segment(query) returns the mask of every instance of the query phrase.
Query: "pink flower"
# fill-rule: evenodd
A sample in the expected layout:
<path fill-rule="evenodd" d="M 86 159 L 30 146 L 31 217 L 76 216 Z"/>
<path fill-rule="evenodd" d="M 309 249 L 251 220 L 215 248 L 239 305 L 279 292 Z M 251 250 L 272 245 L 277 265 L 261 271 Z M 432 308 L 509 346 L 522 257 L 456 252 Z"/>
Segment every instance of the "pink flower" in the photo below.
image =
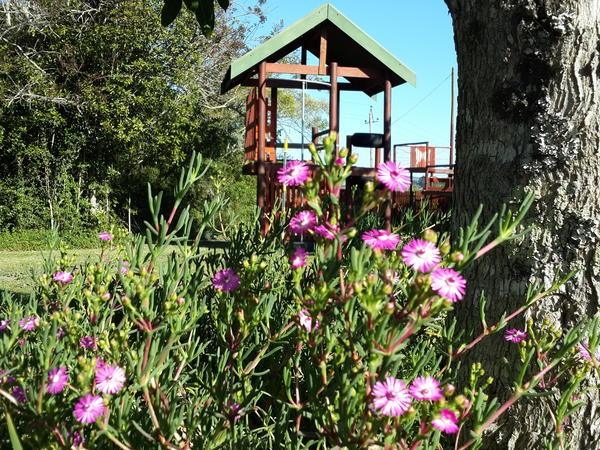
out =
<path fill-rule="evenodd" d="M 437 268 L 431 274 L 431 288 L 439 295 L 453 302 L 461 300 L 464 296 L 466 288 L 466 281 L 462 275 L 453 269 L 445 268 Z"/>
<path fill-rule="evenodd" d="M 430 272 L 441 260 L 439 249 L 432 243 L 428 241 L 420 239 L 414 239 L 402 248 L 402 257 L 405 264 L 414 269 L 421 272 Z"/>
<path fill-rule="evenodd" d="M 307 180 L 310 174 L 310 170 L 307 164 L 303 161 L 293 160 L 295 161 L 290 161 L 277 172 L 277 178 L 279 182 L 286 186 L 300 186 Z"/>
<path fill-rule="evenodd" d="M 319 327 L 319 322 L 316 320 L 313 328 L 313 320 L 311 315 L 309 311 L 303 308 L 298 314 L 298 318 L 300 326 L 301 326 L 309 333 Z"/>
<path fill-rule="evenodd" d="M 390 376 L 384 381 L 379 381 L 373 386 L 372 393 L 373 399 L 371 405 L 383 415 L 393 417 L 402 415 L 409 409 L 412 399 L 405 383 L 401 380 Z"/>
<path fill-rule="evenodd" d="M 317 221 L 317 217 L 315 212 L 308 210 L 299 211 L 290 221 L 289 226 L 290 231 L 295 234 L 300 235 L 312 230 L 316 225 Z"/>
<path fill-rule="evenodd" d="M 504 335 L 504 339 L 509 342 L 515 343 L 519 343 L 523 341 L 528 337 L 527 333 L 523 330 L 516 329 L 512 328 L 514 329 L 507 329 Z"/>
<path fill-rule="evenodd" d="M 387 189 L 396 192 L 404 192 L 408 190 L 410 186 L 410 174 L 408 170 L 392 161 L 388 161 L 379 164 L 377 168 L 377 175 L 376 173 L 377 180 L 384 184 Z"/>
<path fill-rule="evenodd" d="M 36 329 L 39 325 L 39 318 L 36 316 L 31 316 L 23 318 L 18 322 L 18 323 L 21 329 L 25 331 L 32 331 Z"/>
<path fill-rule="evenodd" d="M 314 228 L 314 232 L 318 235 L 328 240 L 334 240 L 339 232 L 339 227 L 336 225 L 327 224 L 323 225 L 319 225 Z"/>
<path fill-rule="evenodd" d="M 0 322 L 0 332 L 5 331 L 10 325 L 10 319 L 1 319 Z"/>
<path fill-rule="evenodd" d="M 64 285 L 68 284 L 73 280 L 73 276 L 71 272 L 65 271 L 57 271 L 57 272 L 53 274 L 53 280 L 59 284 Z"/>
<path fill-rule="evenodd" d="M 112 366 L 102 362 L 102 364 L 96 364 L 95 380 L 96 388 L 101 392 L 105 394 L 114 394 L 120 391 L 125 384 L 126 378 L 124 369 L 118 366 Z"/>
<path fill-rule="evenodd" d="M 400 239 L 398 235 L 385 230 L 374 229 L 363 233 L 362 238 L 366 245 L 370 247 L 375 250 L 394 250 L 398 246 Z"/>
<path fill-rule="evenodd" d="M 297 269 L 305 266 L 306 264 L 307 251 L 303 248 L 299 247 L 295 249 L 290 258 L 291 266 L 293 269 Z"/>
<path fill-rule="evenodd" d="M 66 367 L 57 367 L 50 370 L 48 374 L 48 382 L 46 390 L 49 394 L 57 394 L 63 391 L 64 387 L 68 383 L 69 379 Z"/>
<path fill-rule="evenodd" d="M 581 359 L 585 361 L 592 361 L 592 354 L 589 349 L 589 344 L 586 342 L 577 344 L 576 348 Z M 598 346 L 595 351 L 593 356 L 596 362 L 600 361 L 600 346 Z"/>
<path fill-rule="evenodd" d="M 421 377 L 416 377 L 408 390 L 414 399 L 424 401 L 435 401 L 440 400 L 443 396 L 442 392 L 440 388 L 440 384 L 438 380 L 430 376 Z"/>
<path fill-rule="evenodd" d="M 120 273 L 124 275 L 128 273 L 130 266 L 130 265 L 129 261 L 125 260 L 123 260 L 123 261 L 120 268 Z"/>
<path fill-rule="evenodd" d="M 79 342 L 81 347 L 87 349 L 96 350 L 97 348 L 97 340 L 95 337 L 89 336 L 85 336 L 81 338 Z"/>
<path fill-rule="evenodd" d="M 235 290 L 239 286 L 240 282 L 240 278 L 233 269 L 227 268 L 219 271 L 215 274 L 212 280 L 213 286 L 216 290 L 223 292 L 231 292 Z"/>
<path fill-rule="evenodd" d="M 334 162 L 335 165 L 341 167 L 343 167 L 345 164 L 344 158 L 341 157 L 337 157 Z"/>
<path fill-rule="evenodd" d="M 101 231 L 98 235 L 98 237 L 100 240 L 105 242 L 110 241 L 113 239 L 113 235 L 107 231 Z"/>
<path fill-rule="evenodd" d="M 432 426 L 442 432 L 449 434 L 455 434 L 459 429 L 458 422 L 458 418 L 455 412 L 451 410 L 447 409 L 442 409 L 438 417 L 432 421 Z"/>
<path fill-rule="evenodd" d="M 76 420 L 84 424 L 90 424 L 95 422 L 108 411 L 100 395 L 86 394 L 77 401 L 73 411 Z"/>

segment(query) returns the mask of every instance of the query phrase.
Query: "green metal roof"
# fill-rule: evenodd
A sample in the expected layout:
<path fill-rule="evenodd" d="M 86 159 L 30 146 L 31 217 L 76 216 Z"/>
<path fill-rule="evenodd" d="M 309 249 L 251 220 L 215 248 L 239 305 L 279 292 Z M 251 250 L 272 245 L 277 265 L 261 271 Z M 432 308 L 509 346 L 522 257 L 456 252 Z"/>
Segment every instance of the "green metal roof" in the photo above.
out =
<path fill-rule="evenodd" d="M 416 74 L 330 4 L 324 4 L 303 18 L 299 20 L 262 44 L 232 62 L 222 83 L 221 89 L 224 93 L 257 73 L 259 63 L 263 61 L 275 62 L 302 46 L 315 56 L 319 56 L 321 30 L 327 31 L 327 63 L 334 61 L 343 66 L 347 66 L 374 69 L 387 74 L 394 86 L 407 82 L 412 85 L 416 86 Z M 376 94 L 384 90 L 383 80 L 348 78 L 349 82 L 370 96 Z"/>

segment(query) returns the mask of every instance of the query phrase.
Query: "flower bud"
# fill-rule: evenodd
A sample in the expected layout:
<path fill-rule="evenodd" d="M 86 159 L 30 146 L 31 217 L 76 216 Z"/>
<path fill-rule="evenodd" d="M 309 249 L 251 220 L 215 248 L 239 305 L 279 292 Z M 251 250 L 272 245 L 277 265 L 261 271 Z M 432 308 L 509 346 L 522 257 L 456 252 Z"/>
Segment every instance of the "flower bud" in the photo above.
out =
<path fill-rule="evenodd" d="M 393 314 L 396 306 L 395 301 L 389 301 L 386 305 L 386 313 L 391 314 Z"/>
<path fill-rule="evenodd" d="M 446 240 L 440 244 L 439 248 L 442 255 L 445 255 L 449 253 L 451 249 L 450 241 Z"/>
<path fill-rule="evenodd" d="M 444 388 L 444 395 L 448 397 L 453 395 L 456 389 L 454 385 L 449 383 L 450 384 L 445 385 Z"/>
<path fill-rule="evenodd" d="M 348 149 L 346 148 L 342 148 L 339 152 L 338 154 L 340 158 L 346 158 L 348 155 Z"/>
<path fill-rule="evenodd" d="M 464 260 L 464 255 L 463 253 L 459 251 L 456 251 L 451 254 L 451 261 L 452 261 L 456 263 L 460 262 Z"/>
<path fill-rule="evenodd" d="M 356 154 L 352 154 L 348 156 L 348 162 L 351 164 L 356 164 L 358 161 L 358 155 Z"/>
<path fill-rule="evenodd" d="M 424 240 L 434 243 L 436 243 L 438 235 L 437 234 L 433 229 L 429 228 L 428 228 L 423 231 L 422 236 Z"/>

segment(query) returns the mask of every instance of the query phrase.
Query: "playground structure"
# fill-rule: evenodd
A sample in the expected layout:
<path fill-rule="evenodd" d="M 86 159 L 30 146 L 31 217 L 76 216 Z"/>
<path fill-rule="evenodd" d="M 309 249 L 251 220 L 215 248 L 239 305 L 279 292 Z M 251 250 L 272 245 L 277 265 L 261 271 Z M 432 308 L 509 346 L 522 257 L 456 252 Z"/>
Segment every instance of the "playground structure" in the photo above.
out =
<path fill-rule="evenodd" d="M 340 93 L 344 91 L 359 91 L 370 96 L 383 92 L 383 133 L 354 133 L 346 138 L 346 146 L 351 153 L 361 148 L 368 148 L 376 162 L 368 167 L 354 167 L 346 185 L 346 192 L 375 178 L 375 168 L 380 161 L 396 160 L 398 150 L 409 149 L 411 180 L 419 178 L 423 186 L 413 183 L 408 193 L 393 193 L 384 210 L 386 223 L 390 223 L 393 212 L 403 206 L 413 206 L 427 198 L 432 207 L 447 208 L 451 197 L 454 173 L 452 147 L 447 165 L 436 161 L 436 149 L 425 142 L 392 145 L 391 127 L 392 121 L 392 88 L 405 83 L 416 85 L 416 77 L 414 73 L 344 16 L 330 4 L 325 4 L 231 63 L 220 88 L 224 93 L 238 85 L 249 87 L 246 110 L 245 161 L 242 173 L 257 176 L 257 204 L 261 209 L 264 218 L 279 200 L 292 207 L 302 206 L 303 201 L 300 189 L 292 187 L 284 190 L 275 175 L 285 162 L 279 159 L 277 149 L 282 147 L 278 140 L 278 90 L 283 89 L 324 90 L 328 92 L 328 128 L 324 130 L 312 129 L 312 140 L 317 146 L 320 138 L 333 132 L 339 133 Z M 282 62 L 282 58 L 300 49 L 301 59 L 300 64 Z M 288 143 L 290 149 L 304 149 L 308 143 Z M 309 65 L 309 54 L 318 61 Z M 351 201 L 350 196 L 341 196 L 347 201 Z"/>

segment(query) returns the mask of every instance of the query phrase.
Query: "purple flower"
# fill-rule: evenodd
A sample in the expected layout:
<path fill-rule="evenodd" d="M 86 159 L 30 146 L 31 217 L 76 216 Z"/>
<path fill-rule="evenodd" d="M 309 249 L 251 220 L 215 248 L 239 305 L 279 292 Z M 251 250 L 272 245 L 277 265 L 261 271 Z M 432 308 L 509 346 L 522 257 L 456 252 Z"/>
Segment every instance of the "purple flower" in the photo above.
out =
<path fill-rule="evenodd" d="M 225 412 L 231 423 L 235 423 L 241 418 L 242 414 L 242 408 L 239 403 L 235 402 L 228 401 L 224 405 Z"/>
<path fill-rule="evenodd" d="M 74 449 L 78 449 L 83 446 L 83 445 L 85 441 L 83 433 L 79 431 L 75 431 L 72 433 L 70 433 L 71 448 Z"/>
<path fill-rule="evenodd" d="M 56 338 L 57 340 L 61 340 L 66 334 L 65 330 L 61 327 L 58 327 L 56 331 Z"/>
<path fill-rule="evenodd" d="M 398 246 L 400 239 L 398 235 L 385 230 L 374 229 L 363 233 L 362 238 L 366 245 L 370 247 L 375 250 L 394 250 Z"/>
<path fill-rule="evenodd" d="M 409 171 L 392 161 L 388 161 L 379 164 L 377 168 L 377 172 L 376 176 L 377 180 L 384 184 L 389 191 L 400 192 L 404 192 L 408 190 L 410 186 L 410 175 Z"/>
<path fill-rule="evenodd" d="M 68 284 L 73 280 L 73 276 L 71 272 L 65 271 L 58 271 L 53 274 L 53 280 L 59 284 L 64 285 Z"/>
<path fill-rule="evenodd" d="M 420 239 L 414 239 L 402 248 L 402 257 L 405 264 L 414 269 L 421 272 L 430 272 L 441 260 L 439 249 L 432 243 L 428 241 Z"/>
<path fill-rule="evenodd" d="M 515 343 L 519 343 L 523 341 L 528 337 L 527 333 L 523 330 L 516 329 L 512 328 L 514 329 L 507 329 L 504 335 L 504 339 L 509 342 Z"/>
<path fill-rule="evenodd" d="M 316 320 L 313 327 L 313 320 L 311 315 L 309 311 L 303 308 L 298 314 L 298 320 L 300 325 L 309 333 L 319 327 L 319 322 Z"/>
<path fill-rule="evenodd" d="M 299 211 L 289 222 L 289 228 L 291 232 L 295 234 L 300 235 L 313 230 L 316 225 L 317 221 L 317 217 L 314 211 L 308 210 Z"/>
<path fill-rule="evenodd" d="M 372 391 L 372 405 L 375 410 L 379 411 L 382 415 L 394 417 L 402 415 L 409 409 L 412 399 L 409 391 L 404 381 L 398 379 L 394 377 L 388 376 L 385 381 L 379 381 L 374 384 Z"/>
<path fill-rule="evenodd" d="M 12 389 L 11 393 L 14 398 L 17 402 L 22 404 L 27 402 L 27 398 L 26 393 L 23 387 L 19 386 L 14 386 Z"/>
<path fill-rule="evenodd" d="M 100 240 L 105 242 L 110 241 L 113 239 L 113 235 L 110 232 L 106 231 L 101 231 L 98 235 L 98 237 Z"/>
<path fill-rule="evenodd" d="M 101 392 L 105 394 L 114 394 L 120 391 L 124 386 L 126 379 L 124 369 L 118 366 L 112 366 L 104 363 L 96 365 L 95 380 L 96 388 Z"/>
<path fill-rule="evenodd" d="M 31 316 L 23 318 L 18 322 L 18 323 L 21 329 L 28 332 L 31 331 L 35 330 L 39 325 L 39 318 L 36 316 Z"/>
<path fill-rule="evenodd" d="M 217 290 L 223 292 L 231 292 L 235 290 L 239 286 L 240 282 L 240 278 L 233 269 L 227 268 L 219 271 L 215 274 L 212 280 L 213 287 Z"/>
<path fill-rule="evenodd" d="M 1 319 L 0 322 L 0 332 L 4 331 L 9 328 L 10 323 L 10 319 Z"/>
<path fill-rule="evenodd" d="M 91 336 L 85 336 L 81 338 L 79 342 L 81 347 L 86 349 L 95 350 L 97 349 L 97 340 L 95 337 Z"/>
<path fill-rule="evenodd" d="M 73 412 L 76 420 L 84 424 L 90 424 L 95 422 L 108 411 L 100 395 L 86 394 L 76 402 Z"/>
<path fill-rule="evenodd" d="M 285 186 L 301 186 L 309 178 L 310 170 L 307 164 L 303 161 L 289 161 L 286 165 L 279 169 L 277 173 L 277 180 Z"/>
<path fill-rule="evenodd" d="M 453 302 L 461 300 L 464 296 L 466 288 L 466 281 L 462 275 L 453 269 L 445 268 L 437 268 L 431 274 L 431 288 L 439 295 Z"/>
<path fill-rule="evenodd" d="M 442 409 L 438 417 L 432 421 L 432 426 L 437 429 L 444 433 L 451 434 L 455 434 L 459 429 L 458 422 L 458 418 L 455 412 L 451 410 L 447 409 Z"/>
<path fill-rule="evenodd" d="M 63 391 L 64 387 L 68 383 L 69 379 L 68 373 L 66 367 L 57 367 L 50 370 L 48 374 L 48 382 L 46 390 L 49 394 L 57 394 Z"/>
<path fill-rule="evenodd" d="M 414 399 L 424 401 L 435 401 L 440 400 L 443 396 L 440 386 L 440 382 L 436 379 L 430 376 L 421 377 L 416 377 L 413 381 L 409 389 L 410 393 Z"/>
<path fill-rule="evenodd" d="M 294 269 L 297 269 L 305 266 L 306 264 L 307 252 L 304 248 L 300 247 L 297 247 L 293 252 L 290 258 L 291 267 Z"/>

